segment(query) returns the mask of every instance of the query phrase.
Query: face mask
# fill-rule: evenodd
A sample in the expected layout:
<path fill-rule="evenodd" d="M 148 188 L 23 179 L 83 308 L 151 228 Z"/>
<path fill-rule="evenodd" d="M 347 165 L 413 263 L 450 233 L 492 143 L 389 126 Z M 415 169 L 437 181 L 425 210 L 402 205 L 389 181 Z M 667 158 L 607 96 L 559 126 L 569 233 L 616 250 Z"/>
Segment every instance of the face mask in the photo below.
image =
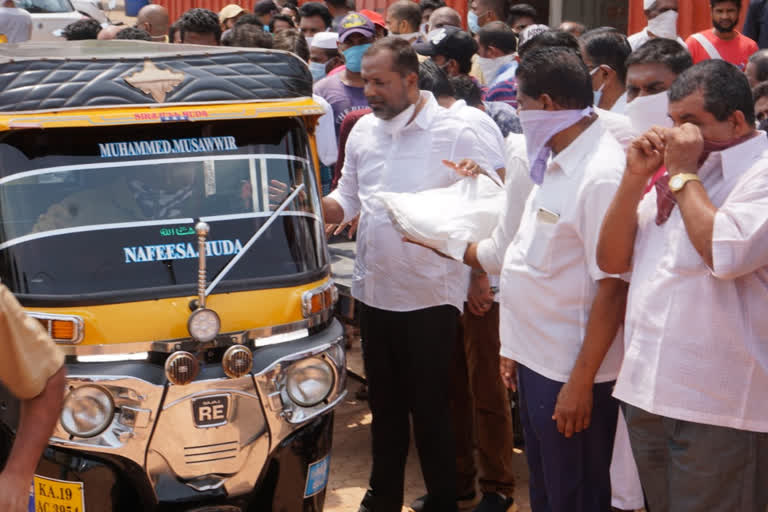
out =
<path fill-rule="evenodd" d="M 702 166 L 711 153 L 723 151 L 727 149 L 742 143 L 749 139 L 755 134 L 750 133 L 749 134 L 726 141 L 716 141 L 704 139 L 702 152 L 698 161 L 698 167 Z"/>
<path fill-rule="evenodd" d="M 514 54 L 510 54 L 495 58 L 488 58 L 478 57 L 478 65 L 479 65 L 486 83 L 492 82 L 497 76 L 501 67 L 516 60 Z"/>
<path fill-rule="evenodd" d="M 428 33 L 428 23 L 422 23 L 419 28 L 421 34 L 426 36 Z"/>
<path fill-rule="evenodd" d="M 263 25 L 263 31 L 269 33 L 270 31 L 269 25 Z"/>
<path fill-rule="evenodd" d="M 416 105 L 412 104 L 391 119 L 387 120 L 380 119 L 380 126 L 382 130 L 390 135 L 395 136 L 405 127 L 414 114 Z"/>
<path fill-rule="evenodd" d="M 467 24 L 470 31 L 475 34 L 479 33 L 480 27 L 478 21 L 478 17 L 476 13 L 472 11 L 469 11 L 467 17 Z"/>
<path fill-rule="evenodd" d="M 668 95 L 666 91 L 660 93 L 651 95 L 638 97 L 627 104 L 626 110 L 626 114 L 630 121 L 634 132 L 638 135 L 644 133 L 654 126 L 669 127 L 673 126 L 672 120 L 668 116 L 668 108 L 669 104 Z"/>
<path fill-rule="evenodd" d="M 603 82 L 597 91 L 593 91 L 593 103 L 595 107 L 598 107 L 600 102 L 602 98 L 603 90 L 606 82 Z M 590 73 L 591 76 L 595 74 L 600 68 L 600 66 L 596 66 Z"/>
<path fill-rule="evenodd" d="M 396 37 L 404 40 L 409 41 L 413 39 L 417 39 L 421 34 L 420 32 L 415 32 L 411 33 L 404 33 L 396 34 L 392 33 L 391 36 Z"/>
<path fill-rule="evenodd" d="M 363 55 L 368 48 L 372 46 L 371 44 L 364 44 L 351 47 L 343 51 L 343 56 L 344 54 L 346 67 L 349 71 L 357 73 L 361 71 L 361 64 Z"/>
<path fill-rule="evenodd" d="M 308 48 L 311 48 L 311 45 L 313 38 L 312 36 L 308 37 L 305 37 L 305 39 L 307 43 Z"/>
<path fill-rule="evenodd" d="M 768 118 L 761 121 L 759 122 L 758 127 L 759 130 L 768 132 Z"/>
<path fill-rule="evenodd" d="M 311 62 L 309 64 L 309 69 L 315 82 L 318 81 L 326 76 L 326 67 L 325 63 Z"/>
<path fill-rule="evenodd" d="M 678 12 L 673 10 L 669 10 L 648 21 L 647 30 L 656 36 L 663 38 L 676 39 L 677 35 L 677 26 Z"/>
<path fill-rule="evenodd" d="M 537 184 L 542 185 L 548 160 L 552 150 L 547 145 L 553 136 L 563 130 L 579 122 L 582 118 L 590 116 L 595 110 L 591 107 L 581 110 L 557 110 L 553 111 L 541 110 L 522 110 L 518 113 L 526 143 L 531 179 Z"/>

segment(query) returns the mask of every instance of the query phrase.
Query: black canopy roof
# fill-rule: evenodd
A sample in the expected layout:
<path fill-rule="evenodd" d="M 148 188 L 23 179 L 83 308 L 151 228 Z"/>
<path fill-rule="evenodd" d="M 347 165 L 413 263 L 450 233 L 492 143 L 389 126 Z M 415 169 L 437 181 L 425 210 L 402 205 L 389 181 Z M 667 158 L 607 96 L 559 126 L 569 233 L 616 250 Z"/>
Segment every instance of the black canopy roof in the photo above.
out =
<path fill-rule="evenodd" d="M 99 41 L 92 40 L 55 43 L 0 44 L 0 111 L 9 112 L 51 110 L 87 107 L 151 104 L 197 103 L 286 99 L 312 96 L 312 78 L 305 63 L 293 54 L 277 50 L 168 44 L 139 41 Z"/>

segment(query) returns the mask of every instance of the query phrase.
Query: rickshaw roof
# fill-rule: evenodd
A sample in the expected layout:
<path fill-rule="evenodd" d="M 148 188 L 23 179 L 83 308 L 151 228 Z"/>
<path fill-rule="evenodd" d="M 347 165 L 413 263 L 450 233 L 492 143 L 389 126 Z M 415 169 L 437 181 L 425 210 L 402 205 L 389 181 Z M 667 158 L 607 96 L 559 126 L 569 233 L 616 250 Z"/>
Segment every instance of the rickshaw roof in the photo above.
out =
<path fill-rule="evenodd" d="M 60 43 L 29 43 L 0 45 L 0 112 L 15 112 L 136 105 L 148 106 L 156 104 L 246 102 L 310 97 L 312 93 L 312 77 L 304 61 L 289 52 L 262 49 L 169 44 L 138 41 L 99 41 L 92 40 Z"/>

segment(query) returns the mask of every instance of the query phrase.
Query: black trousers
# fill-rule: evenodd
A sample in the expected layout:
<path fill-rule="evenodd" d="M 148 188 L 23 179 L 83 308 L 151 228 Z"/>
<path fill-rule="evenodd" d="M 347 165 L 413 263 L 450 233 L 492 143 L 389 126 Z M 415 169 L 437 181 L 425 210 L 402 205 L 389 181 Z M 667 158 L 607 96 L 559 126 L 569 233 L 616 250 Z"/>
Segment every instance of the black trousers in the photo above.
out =
<path fill-rule="evenodd" d="M 370 512 L 400 512 L 403 501 L 405 465 L 410 441 L 409 416 L 412 420 L 415 442 L 428 495 L 425 512 L 450 512 L 456 510 L 456 474 L 455 445 L 451 412 L 451 379 L 459 313 L 455 307 L 446 305 L 406 312 L 394 312 L 363 305 L 360 311 L 360 321 L 365 369 L 368 383 L 369 401 L 372 414 L 372 443 L 373 465 L 370 480 L 370 489 L 363 502 Z"/>

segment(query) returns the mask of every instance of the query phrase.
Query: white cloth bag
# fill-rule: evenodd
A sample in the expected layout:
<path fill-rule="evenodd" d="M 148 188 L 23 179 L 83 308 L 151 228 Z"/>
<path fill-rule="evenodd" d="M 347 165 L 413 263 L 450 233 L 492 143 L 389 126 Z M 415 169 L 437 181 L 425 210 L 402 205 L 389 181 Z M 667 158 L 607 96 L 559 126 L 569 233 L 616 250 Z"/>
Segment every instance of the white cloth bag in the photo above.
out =
<path fill-rule="evenodd" d="M 395 228 L 408 238 L 432 248 L 461 262 L 468 243 L 482 240 L 490 236 L 498 221 L 499 213 L 504 206 L 505 195 L 503 186 L 493 178 L 482 174 L 473 178 L 465 178 L 448 187 L 432 189 L 411 193 L 380 192 L 374 195 L 375 200 L 382 201 Z"/>

